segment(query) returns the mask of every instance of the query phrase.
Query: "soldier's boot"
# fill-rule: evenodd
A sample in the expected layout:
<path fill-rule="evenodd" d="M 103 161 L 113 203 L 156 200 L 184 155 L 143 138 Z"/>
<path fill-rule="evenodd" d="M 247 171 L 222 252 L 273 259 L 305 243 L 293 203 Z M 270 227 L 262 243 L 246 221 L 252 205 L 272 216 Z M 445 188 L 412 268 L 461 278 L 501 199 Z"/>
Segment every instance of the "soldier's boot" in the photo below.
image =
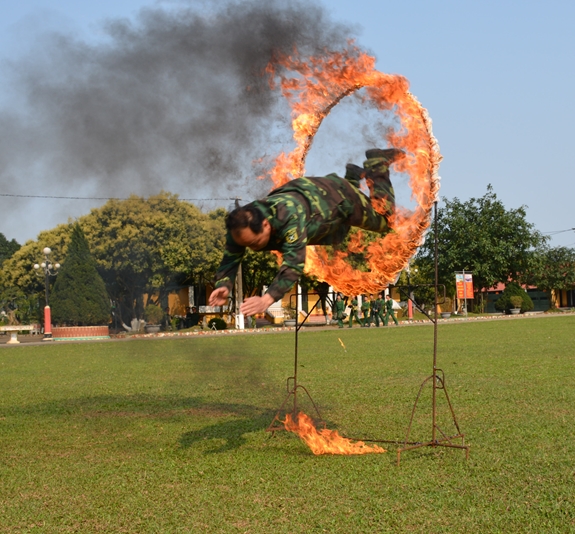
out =
<path fill-rule="evenodd" d="M 359 188 L 361 179 L 365 177 L 366 173 L 365 169 L 354 164 L 350 163 L 346 165 L 345 179 L 351 183 L 354 187 Z"/>
<path fill-rule="evenodd" d="M 366 151 L 366 160 L 364 163 L 365 175 L 372 202 L 377 211 L 389 216 L 395 210 L 395 194 L 390 179 L 389 167 L 395 162 L 405 158 L 405 152 L 399 149 L 393 148 L 389 149 L 371 149 Z"/>

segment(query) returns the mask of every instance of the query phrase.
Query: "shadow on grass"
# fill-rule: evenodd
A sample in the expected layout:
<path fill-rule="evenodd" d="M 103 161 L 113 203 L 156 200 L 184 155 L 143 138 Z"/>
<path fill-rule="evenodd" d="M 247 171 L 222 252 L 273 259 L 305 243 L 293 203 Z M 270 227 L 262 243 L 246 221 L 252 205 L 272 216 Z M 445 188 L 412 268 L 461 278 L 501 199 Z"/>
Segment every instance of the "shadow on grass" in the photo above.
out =
<path fill-rule="evenodd" d="M 141 394 L 135 395 L 103 395 L 57 399 L 35 404 L 8 407 L 0 412 L 1 416 L 63 416 L 70 415 L 83 416 L 88 418 L 97 417 L 131 416 L 136 417 L 160 417 L 202 408 L 207 404 L 201 397 L 182 397 L 175 395 L 164 396 Z"/>
<path fill-rule="evenodd" d="M 14 406 L 0 411 L 0 417 L 79 417 L 84 419 L 101 420 L 121 418 L 132 419 L 146 419 L 201 418 L 209 421 L 222 420 L 199 429 L 184 433 L 179 439 L 180 446 L 187 449 L 197 443 L 207 440 L 224 440 L 223 444 L 211 449 L 207 453 L 223 452 L 239 448 L 246 442 L 245 434 L 266 429 L 274 418 L 276 411 L 247 404 L 209 402 L 200 397 L 163 396 L 139 394 L 137 395 L 109 395 L 62 399 L 32 405 Z"/>
<path fill-rule="evenodd" d="M 245 435 L 249 433 L 264 430 L 269 426 L 275 415 L 275 412 L 271 410 L 263 410 L 252 406 L 242 405 L 226 405 L 218 405 L 217 408 L 226 410 L 228 413 L 243 416 L 243 418 L 224 421 L 207 426 L 203 428 L 185 433 L 180 437 L 180 443 L 183 448 L 188 448 L 200 442 L 207 440 L 225 440 L 221 445 L 206 451 L 206 453 L 221 453 L 236 449 L 246 443 Z"/>

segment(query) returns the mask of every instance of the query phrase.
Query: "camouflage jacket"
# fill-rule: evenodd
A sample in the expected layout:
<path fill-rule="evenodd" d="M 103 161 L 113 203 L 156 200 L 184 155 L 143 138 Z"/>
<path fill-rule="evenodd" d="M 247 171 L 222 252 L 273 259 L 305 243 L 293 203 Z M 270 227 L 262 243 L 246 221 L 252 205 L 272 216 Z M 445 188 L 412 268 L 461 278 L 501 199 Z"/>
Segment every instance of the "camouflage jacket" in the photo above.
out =
<path fill-rule="evenodd" d="M 345 310 L 345 304 L 343 300 L 336 300 L 334 304 L 334 311 L 333 309 L 334 315 L 338 318 L 342 318 L 343 315 Z"/>
<path fill-rule="evenodd" d="M 271 238 L 264 250 L 269 251 L 280 251 L 284 258 L 277 275 L 268 289 L 268 293 L 277 301 L 295 284 L 303 272 L 306 255 L 306 245 L 325 245 L 341 243 L 346 236 L 352 224 L 356 226 L 366 223 L 367 217 L 371 216 L 374 220 L 367 223 L 379 225 L 376 230 L 382 232 L 389 231 L 384 217 L 374 218 L 369 209 L 371 207 L 369 199 L 348 181 L 332 173 L 325 177 L 315 178 L 305 177 L 293 180 L 273 191 L 265 198 L 251 203 L 260 210 L 271 225 Z M 236 274 L 245 252 L 245 248 L 236 244 L 228 231 L 223 259 L 214 280 L 216 287 L 226 286 L 231 292 Z"/>
<path fill-rule="evenodd" d="M 358 302 L 356 298 L 353 298 L 350 302 L 350 310 L 351 314 L 357 313 L 358 309 Z"/>

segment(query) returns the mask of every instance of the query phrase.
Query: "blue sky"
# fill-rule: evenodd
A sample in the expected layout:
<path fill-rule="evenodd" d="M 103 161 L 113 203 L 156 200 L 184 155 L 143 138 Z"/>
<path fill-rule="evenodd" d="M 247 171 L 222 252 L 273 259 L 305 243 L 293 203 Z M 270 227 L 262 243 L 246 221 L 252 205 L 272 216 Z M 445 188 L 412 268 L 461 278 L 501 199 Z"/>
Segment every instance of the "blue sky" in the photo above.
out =
<path fill-rule="evenodd" d="M 575 198 L 575 178 L 571 161 L 575 142 L 575 79 L 573 58 L 575 50 L 575 3 L 551 0 L 544 3 L 529 1 L 412 1 L 394 2 L 359 0 L 350 1 L 333 0 L 322 4 L 333 20 L 350 25 L 358 34 L 358 44 L 376 56 L 379 71 L 403 74 L 410 80 L 412 91 L 429 111 L 444 159 L 439 172 L 442 178 L 441 197 L 465 199 L 483 196 L 489 183 L 508 209 L 528 205 L 528 218 L 541 232 L 554 232 L 575 227 L 572 205 Z M 16 61 L 32 44 L 36 34 L 48 30 L 61 31 L 91 42 L 103 39 L 101 24 L 104 19 L 132 18 L 144 7 L 158 5 L 148 1 L 21 0 L 17 2 L 3 1 L 0 28 L 0 59 Z M 0 229 L 9 239 L 14 237 L 20 242 L 36 237 L 39 231 L 89 211 L 91 204 L 44 200 L 26 203 L 29 217 L 4 217 Z M 33 184 L 22 185 L 23 177 L 18 177 L 18 185 L 2 177 L 2 192 L 33 192 Z M 554 235 L 552 245 L 575 246 L 575 231 Z M 2 85 L 0 89 L 0 105 L 8 110 L 19 99 Z M 0 198 L 0 211 L 7 213 L 9 199 Z M 161 6 L 178 6 L 176 2 L 163 2 Z M 100 197 L 114 194 L 99 190 Z M 51 194 L 44 189 L 39 194 Z"/>

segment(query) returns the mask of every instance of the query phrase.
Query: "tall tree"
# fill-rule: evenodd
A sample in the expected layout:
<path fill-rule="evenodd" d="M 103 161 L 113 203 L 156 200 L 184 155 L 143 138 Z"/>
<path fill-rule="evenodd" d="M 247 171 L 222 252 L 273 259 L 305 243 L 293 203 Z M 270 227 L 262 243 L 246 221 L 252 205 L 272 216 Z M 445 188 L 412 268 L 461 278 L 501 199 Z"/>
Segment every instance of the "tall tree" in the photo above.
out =
<path fill-rule="evenodd" d="M 3 262 L 11 257 L 16 252 L 20 249 L 21 245 L 16 242 L 15 239 L 8 241 L 4 234 L 0 232 L 0 267 Z"/>
<path fill-rule="evenodd" d="M 110 319 L 110 302 L 103 279 L 97 271 L 96 264 L 90 252 L 88 244 L 80 225 L 76 223 L 73 226 L 70 243 L 67 249 L 66 256 L 55 282 L 51 300 L 52 316 L 56 323 L 65 324 L 73 326 L 86 326 L 107 325 Z"/>
<path fill-rule="evenodd" d="M 575 288 L 575 250 L 572 248 L 559 246 L 561 247 L 542 247 L 532 253 L 527 270 L 523 273 L 522 280 L 524 283 L 536 286 L 539 290 L 551 292 L 554 291 L 569 290 Z M 556 300 L 550 297 L 550 303 L 552 308 L 556 306 Z"/>
<path fill-rule="evenodd" d="M 219 265 L 225 244 L 224 210 L 218 209 L 206 214 L 194 206 L 168 193 L 162 193 L 147 199 L 134 196 L 127 200 L 112 200 L 89 214 L 78 219 L 97 265 L 98 270 L 105 282 L 110 297 L 121 305 L 124 321 L 129 322 L 132 317 L 140 317 L 146 304 L 143 299 L 145 294 L 158 296 L 157 301 L 174 286 L 210 279 Z M 42 256 L 42 247 L 51 247 L 55 261 L 60 261 L 68 246 L 71 236 L 71 225 L 65 224 L 39 234 L 37 242 L 29 241 L 0 268 L 0 293 L 5 289 L 25 295 L 35 294 L 42 300 L 43 279 L 37 275 L 32 267 Z"/>
<path fill-rule="evenodd" d="M 246 254 L 242 262 L 242 284 L 244 297 L 261 294 L 264 285 L 270 285 L 278 271 L 278 260 L 276 256 L 270 252 L 254 252 L 246 248 Z"/>
<path fill-rule="evenodd" d="M 474 286 L 481 296 L 479 304 L 482 310 L 484 305 L 483 292 L 499 282 L 505 283 L 509 280 L 518 280 L 527 267 L 530 251 L 544 244 L 547 239 L 526 220 L 526 206 L 508 210 L 498 198 L 489 184 L 485 196 L 462 202 L 456 198 L 452 200 L 443 199 L 445 204 L 438 211 L 438 266 L 440 282 L 449 287 L 454 287 L 454 272 L 463 270 L 473 272 Z M 432 272 L 434 253 L 434 225 L 427 235 L 426 239 L 417 256 L 417 261 L 423 271 Z"/>
<path fill-rule="evenodd" d="M 217 268 L 224 248 L 225 238 L 223 222 L 225 211 L 220 209 L 206 214 L 191 204 L 179 200 L 176 195 L 162 193 L 147 199 L 135 196 L 123 201 L 111 200 L 80 220 L 101 273 L 114 300 L 126 303 L 132 317 L 140 317 L 147 302 L 142 301 L 144 294 L 157 296 L 153 303 L 157 303 L 173 286 L 211 277 Z"/>
<path fill-rule="evenodd" d="M 45 284 L 44 272 L 40 273 L 33 269 L 33 264 L 43 262 L 43 255 L 42 250 L 46 247 L 51 248 L 52 252 L 51 258 L 57 263 L 61 260 L 70 240 L 70 227 L 67 223 L 48 231 L 44 231 L 39 234 L 37 241 L 28 241 L 0 266 L 0 306 L 16 310 L 17 316 L 22 317 L 21 322 L 35 322 L 41 320 L 45 296 Z M 48 283 L 53 285 L 53 279 L 49 278 Z"/>

